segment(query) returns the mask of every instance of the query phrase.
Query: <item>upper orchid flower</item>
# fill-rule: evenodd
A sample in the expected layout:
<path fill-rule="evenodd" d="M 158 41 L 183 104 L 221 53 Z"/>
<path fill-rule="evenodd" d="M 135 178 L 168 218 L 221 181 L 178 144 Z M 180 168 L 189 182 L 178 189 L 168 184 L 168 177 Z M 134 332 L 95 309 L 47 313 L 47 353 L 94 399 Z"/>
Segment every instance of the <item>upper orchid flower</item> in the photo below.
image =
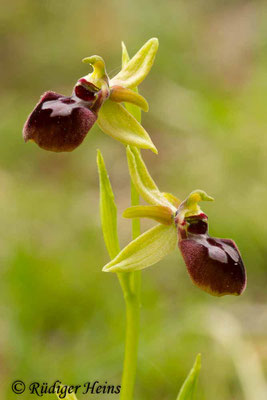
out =
<path fill-rule="evenodd" d="M 125 210 L 124 216 L 128 218 L 138 218 L 142 217 L 151 218 L 161 223 L 160 224 L 141 235 L 127 246 L 109 263 L 102 270 L 115 272 L 130 271 L 145 268 L 154 264 L 176 248 L 178 235 L 178 245 L 193 283 L 205 291 L 215 296 L 221 296 L 229 294 L 240 295 L 246 288 L 246 274 L 239 250 L 233 240 L 215 238 L 208 236 L 208 219 L 197 204 L 201 201 L 212 201 L 213 199 L 201 190 L 194 191 L 182 202 L 169 193 L 161 193 L 147 170 L 140 153 L 137 149 L 128 147 L 127 152 L 130 174 L 137 190 L 144 200 L 152 205 L 146 206 L 134 206 Z"/>
<path fill-rule="evenodd" d="M 148 102 L 133 89 L 141 83 L 149 72 L 153 64 L 158 47 L 158 39 L 152 38 L 124 65 L 119 73 L 110 80 L 107 74 L 104 61 L 99 55 L 86 58 L 82 62 L 89 63 L 93 68 L 93 72 L 78 80 L 74 87 L 72 95 L 69 97 L 50 91 L 44 93 L 35 108 L 29 116 L 24 126 L 23 135 L 25 141 L 35 141 L 42 149 L 58 152 L 71 151 L 81 144 L 91 127 L 97 122 L 102 131 L 125 144 L 133 145 L 140 148 L 149 149 L 158 153 L 148 134 L 145 130 L 121 103 L 131 103 L 138 106 L 144 111 L 148 111 Z"/>

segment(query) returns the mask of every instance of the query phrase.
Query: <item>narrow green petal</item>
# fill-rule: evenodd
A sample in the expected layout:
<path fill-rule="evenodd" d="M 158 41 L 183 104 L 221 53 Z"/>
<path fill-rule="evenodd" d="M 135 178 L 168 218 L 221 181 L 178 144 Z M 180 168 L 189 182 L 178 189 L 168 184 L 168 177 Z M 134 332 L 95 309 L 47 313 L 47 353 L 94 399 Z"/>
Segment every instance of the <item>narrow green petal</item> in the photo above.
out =
<path fill-rule="evenodd" d="M 155 220 L 161 224 L 170 225 L 173 223 L 173 214 L 169 207 L 163 206 L 156 206 L 152 205 L 150 206 L 136 205 L 138 206 L 133 206 L 126 209 L 123 214 L 123 217 L 128 218 L 149 218 Z"/>
<path fill-rule="evenodd" d="M 128 63 L 124 65 L 122 69 L 110 82 L 110 86 L 118 85 L 126 87 L 131 88 L 137 87 L 145 78 L 149 73 L 154 61 L 158 48 L 158 38 L 152 38 L 142 47 Z"/>
<path fill-rule="evenodd" d="M 103 268 L 103 271 L 108 272 L 115 272 L 134 271 L 143 269 L 155 264 L 176 248 L 177 242 L 177 232 L 174 224 L 170 226 L 160 225 L 154 227 L 141 235 L 131 242 L 109 263 Z"/>
<path fill-rule="evenodd" d="M 196 358 L 196 360 L 193 367 L 189 373 L 178 395 L 177 400 L 194 400 L 195 398 L 195 392 L 197 384 L 199 374 L 201 366 L 201 356 L 199 353 Z"/>
<path fill-rule="evenodd" d="M 181 200 L 177 198 L 177 197 L 170 193 L 164 192 L 162 193 L 165 198 L 172 204 L 177 208 L 178 208 L 181 203 Z"/>
<path fill-rule="evenodd" d="M 137 106 L 143 110 L 143 111 L 147 112 L 149 108 L 148 104 L 145 98 L 139 94 L 137 92 L 130 89 L 125 88 L 121 86 L 113 86 L 111 90 L 109 99 L 116 102 L 125 102 L 130 103 Z"/>
<path fill-rule="evenodd" d="M 97 162 L 99 175 L 100 189 L 100 210 L 102 227 L 104 239 L 105 243 L 111 259 L 115 257 L 119 253 L 120 249 L 117 228 L 117 210 L 111 185 L 107 172 L 102 154 L 98 149 L 97 156 Z"/>
<path fill-rule="evenodd" d="M 140 152 L 136 149 L 132 147 L 127 147 L 127 153 L 128 165 L 131 178 L 138 192 L 142 198 L 150 204 L 155 205 L 160 205 L 169 207 L 171 210 L 176 211 L 176 209 L 166 198 L 159 190 L 157 186 L 152 178 L 149 173 L 141 156 Z"/>
<path fill-rule="evenodd" d="M 150 149 L 157 154 L 157 150 L 152 142 L 148 134 L 145 130 L 127 110 L 121 105 L 111 101 L 107 100 L 102 106 L 99 112 L 97 122 L 102 131 L 107 134 L 125 144 L 131 145 L 135 146 L 139 148 Z"/>

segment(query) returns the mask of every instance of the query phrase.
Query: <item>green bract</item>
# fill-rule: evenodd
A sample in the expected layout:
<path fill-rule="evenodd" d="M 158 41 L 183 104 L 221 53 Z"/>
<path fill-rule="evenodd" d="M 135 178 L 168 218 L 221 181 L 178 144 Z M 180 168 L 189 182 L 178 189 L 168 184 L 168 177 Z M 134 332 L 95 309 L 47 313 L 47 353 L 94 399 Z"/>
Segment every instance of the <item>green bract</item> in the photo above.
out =
<path fill-rule="evenodd" d="M 201 367 L 201 356 L 202 355 L 198 354 L 195 361 L 194 365 L 188 375 L 178 395 L 177 400 L 194 400 L 195 392 L 197 384 L 199 374 Z"/>
<path fill-rule="evenodd" d="M 97 161 L 99 177 L 100 187 L 100 212 L 102 228 L 105 243 L 111 259 L 115 257 L 119 252 L 120 248 L 117 230 L 117 210 L 111 185 L 109 180 L 104 161 L 103 157 L 99 149 L 97 155 Z"/>

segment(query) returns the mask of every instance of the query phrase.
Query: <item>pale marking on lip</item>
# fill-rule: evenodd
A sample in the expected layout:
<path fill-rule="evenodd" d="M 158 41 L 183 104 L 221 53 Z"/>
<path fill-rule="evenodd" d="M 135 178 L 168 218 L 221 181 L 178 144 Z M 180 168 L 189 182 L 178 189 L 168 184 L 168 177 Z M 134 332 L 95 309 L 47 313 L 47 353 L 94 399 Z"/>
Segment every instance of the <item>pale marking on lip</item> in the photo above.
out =
<path fill-rule="evenodd" d="M 196 236 L 194 240 L 208 249 L 208 253 L 210 258 L 214 260 L 218 261 L 222 263 L 226 263 L 228 262 L 227 258 L 227 254 L 238 266 L 239 257 L 238 252 L 230 246 L 227 244 L 220 241 L 219 244 L 216 239 L 212 239 L 221 246 L 219 247 L 216 245 L 210 244 L 207 237 L 204 237 L 207 235 L 193 235 Z M 201 237 L 197 237 L 198 236 L 202 236 Z"/>
<path fill-rule="evenodd" d="M 49 109 L 53 110 L 49 117 L 64 116 L 68 116 L 72 113 L 73 109 L 82 107 L 81 106 L 81 104 L 75 103 L 77 102 L 66 104 L 59 100 L 61 99 L 56 99 L 58 100 L 53 100 L 47 101 L 42 104 L 42 109 Z"/>

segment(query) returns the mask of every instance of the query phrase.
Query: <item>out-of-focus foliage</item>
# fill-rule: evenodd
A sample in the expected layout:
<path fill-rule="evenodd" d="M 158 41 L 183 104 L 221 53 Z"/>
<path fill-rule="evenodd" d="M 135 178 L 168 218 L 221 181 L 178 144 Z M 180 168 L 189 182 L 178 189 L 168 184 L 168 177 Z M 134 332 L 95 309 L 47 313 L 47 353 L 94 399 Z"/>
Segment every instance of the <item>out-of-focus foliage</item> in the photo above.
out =
<path fill-rule="evenodd" d="M 199 353 L 198 355 L 195 362 L 186 379 L 178 395 L 177 400 L 194 400 L 195 396 L 198 378 L 201 366 L 201 356 Z"/>
<path fill-rule="evenodd" d="M 58 1 L 15 0 L 7 2 L 2 0 L 0 22 L 1 73 L 0 166 L 1 247 L 0 312 L 0 382 L 1 398 L 14 399 L 10 386 L 15 379 L 24 379 L 28 384 L 34 380 L 52 383 L 57 379 L 69 385 L 98 380 L 119 384 L 122 366 L 124 330 L 124 305 L 116 275 L 101 273 L 101 268 L 108 260 L 101 233 L 98 205 L 98 180 L 96 164 L 96 147 L 102 149 L 118 205 L 118 219 L 122 247 L 130 240 L 130 221 L 121 218 L 122 211 L 130 205 L 130 189 L 124 147 L 94 128 L 88 135 L 83 145 L 71 154 L 55 154 L 42 151 L 37 146 L 23 143 L 21 134 L 23 123 L 43 91 L 50 90 L 69 95 L 77 79 L 88 73 L 88 66 L 81 63 L 82 58 L 95 54 L 103 55 L 113 76 L 120 68 L 121 39 L 132 56 L 149 37 L 158 36 L 160 45 L 155 64 L 148 78 L 140 87 L 140 92 L 149 101 L 150 112 L 143 115 L 143 123 L 159 151 L 159 156 L 143 151 L 143 156 L 158 186 L 183 198 L 193 189 L 202 188 L 217 200 L 202 207 L 208 213 L 212 236 L 232 237 L 238 244 L 248 271 L 248 288 L 242 297 L 213 298 L 193 287 L 178 251 L 143 273 L 143 299 L 140 347 L 136 399 L 170 400 L 175 398 L 196 354 L 202 352 L 203 366 L 198 386 L 198 399 L 238 400 L 265 399 L 267 364 L 267 313 L 266 309 L 267 263 L 266 203 L 267 199 L 267 51 L 266 21 L 267 5 L 261 1 L 209 1 L 73 0 Z M 154 223 L 142 222 L 142 230 Z"/>

